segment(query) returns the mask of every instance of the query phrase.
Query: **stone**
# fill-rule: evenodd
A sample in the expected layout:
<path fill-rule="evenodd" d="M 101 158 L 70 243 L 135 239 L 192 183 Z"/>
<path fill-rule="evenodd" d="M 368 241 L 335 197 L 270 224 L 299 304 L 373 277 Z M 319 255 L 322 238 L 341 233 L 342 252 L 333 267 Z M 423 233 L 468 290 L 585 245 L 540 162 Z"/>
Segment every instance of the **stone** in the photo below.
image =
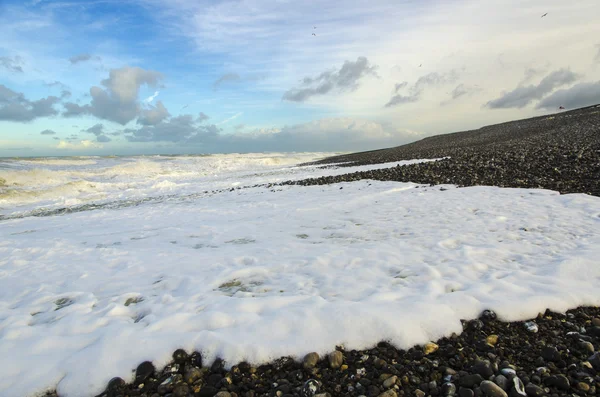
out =
<path fill-rule="evenodd" d="M 443 397 L 451 397 L 456 395 L 457 389 L 455 385 L 451 382 L 447 382 L 443 384 L 441 389 Z"/>
<path fill-rule="evenodd" d="M 397 395 L 396 391 L 392 390 L 388 390 L 378 395 L 378 397 L 397 397 Z"/>
<path fill-rule="evenodd" d="M 494 371 L 490 362 L 491 361 L 485 360 L 476 360 L 471 369 L 471 371 L 482 376 L 483 378 L 487 379 L 491 377 L 494 373 Z"/>
<path fill-rule="evenodd" d="M 395 385 L 398 378 L 397 376 L 390 376 L 392 377 L 387 378 L 383 383 L 384 388 L 388 389 L 394 386 Z"/>
<path fill-rule="evenodd" d="M 515 376 L 516 376 L 516 371 L 512 368 L 502 368 L 500 371 L 502 375 L 506 376 L 509 379 Z"/>
<path fill-rule="evenodd" d="M 512 379 L 512 383 L 510 387 L 509 394 L 510 397 L 522 397 L 520 396 L 526 397 L 527 395 L 524 385 L 520 378 L 515 375 Z"/>
<path fill-rule="evenodd" d="M 510 387 L 510 383 L 509 381 L 504 375 L 500 374 L 494 378 L 494 383 L 495 383 L 505 391 L 508 391 Z"/>
<path fill-rule="evenodd" d="M 144 361 L 137 367 L 136 371 L 135 382 L 138 383 L 143 383 L 153 375 L 155 371 L 155 367 L 152 363 L 148 361 Z"/>
<path fill-rule="evenodd" d="M 419 389 L 416 389 L 414 393 L 415 397 L 425 397 L 426 395 L 427 394 L 423 391 Z"/>
<path fill-rule="evenodd" d="M 108 383 L 107 390 L 110 391 L 116 391 L 126 385 L 126 383 L 122 378 L 118 377 L 113 377 Z"/>
<path fill-rule="evenodd" d="M 560 354 L 556 348 L 551 346 L 546 346 L 542 348 L 541 353 L 542 358 L 547 361 L 552 361 L 556 362 L 557 361 L 561 358 Z"/>
<path fill-rule="evenodd" d="M 314 368 L 317 364 L 319 360 L 319 355 L 315 352 L 311 352 L 313 353 L 309 353 L 304 357 L 303 362 L 303 367 L 306 369 L 310 369 Z"/>
<path fill-rule="evenodd" d="M 539 329 L 538 325 L 533 321 L 528 321 L 524 323 L 524 326 L 527 331 L 533 333 L 537 333 Z"/>
<path fill-rule="evenodd" d="M 490 381 L 484 380 L 485 381 L 481 382 L 480 387 L 483 392 L 485 396 L 492 397 L 508 397 L 507 393 L 499 386 L 494 383 Z"/>
<path fill-rule="evenodd" d="M 173 388 L 172 396 L 175 397 L 186 397 L 190 394 L 190 390 L 188 385 L 185 383 L 180 383 Z"/>
<path fill-rule="evenodd" d="M 561 390 L 569 390 L 570 388 L 570 382 L 566 376 L 561 374 L 559 374 L 559 375 L 547 377 L 544 383 L 555 387 Z"/>
<path fill-rule="evenodd" d="M 173 356 L 173 361 L 178 364 L 183 364 L 188 360 L 189 356 L 186 351 L 182 349 L 178 349 L 173 353 L 172 358 Z"/>
<path fill-rule="evenodd" d="M 460 386 L 458 393 L 459 397 L 474 397 L 474 391 L 469 388 L 461 387 Z"/>
<path fill-rule="evenodd" d="M 201 387 L 200 392 L 196 393 L 195 397 L 214 397 L 219 391 L 215 388 L 211 386 L 206 386 L 202 388 Z"/>
<path fill-rule="evenodd" d="M 587 393 L 590 389 L 590 385 L 584 382 L 578 382 L 577 385 L 577 389 Z"/>
<path fill-rule="evenodd" d="M 184 373 L 184 381 L 189 384 L 192 384 L 202 377 L 202 371 L 195 367 L 189 366 L 185 368 Z"/>
<path fill-rule="evenodd" d="M 211 372 L 215 373 L 222 372 L 224 369 L 224 361 L 220 358 L 216 358 L 212 365 L 211 366 Z"/>
<path fill-rule="evenodd" d="M 581 349 L 588 352 L 589 353 L 594 353 L 595 349 L 594 345 L 591 342 L 587 341 L 580 341 L 579 344 L 578 344 Z"/>
<path fill-rule="evenodd" d="M 231 393 L 230 393 L 226 391 L 220 391 L 214 396 L 217 397 L 231 397 Z"/>
<path fill-rule="evenodd" d="M 491 310 L 484 310 L 481 315 L 480 318 L 484 320 L 489 321 L 496 320 L 497 318 L 497 316 L 495 312 Z"/>
<path fill-rule="evenodd" d="M 486 337 L 486 343 L 490 345 L 494 346 L 497 344 L 498 340 L 498 335 L 493 334 Z"/>
<path fill-rule="evenodd" d="M 600 371 L 600 354 L 598 351 L 588 358 L 589 363 L 593 366 L 594 370 L 595 369 L 598 371 Z"/>
<path fill-rule="evenodd" d="M 315 396 L 321 385 L 321 384 L 318 380 L 314 379 L 308 379 L 304 384 L 301 389 L 300 394 L 302 397 L 311 397 Z"/>
<path fill-rule="evenodd" d="M 429 343 L 428 343 L 424 346 L 423 351 L 425 355 L 428 355 L 438 350 L 439 348 L 440 347 L 436 344 L 432 342 L 431 342 Z"/>
<path fill-rule="evenodd" d="M 526 395 L 529 397 L 541 397 L 546 395 L 545 391 L 540 387 L 532 383 L 529 383 L 525 388 Z"/>
<path fill-rule="evenodd" d="M 328 356 L 329 364 L 330 368 L 335 369 L 337 369 L 341 367 L 343 363 L 343 356 L 342 352 L 336 350 L 336 351 L 331 352 Z"/>
<path fill-rule="evenodd" d="M 600 318 L 596 318 L 598 317 L 592 319 L 592 325 L 596 326 L 600 326 Z"/>
<path fill-rule="evenodd" d="M 474 388 L 472 387 L 477 386 L 484 380 L 483 377 L 479 374 L 468 374 L 470 375 L 462 376 L 459 380 L 459 385 L 463 387 L 470 388 Z"/>

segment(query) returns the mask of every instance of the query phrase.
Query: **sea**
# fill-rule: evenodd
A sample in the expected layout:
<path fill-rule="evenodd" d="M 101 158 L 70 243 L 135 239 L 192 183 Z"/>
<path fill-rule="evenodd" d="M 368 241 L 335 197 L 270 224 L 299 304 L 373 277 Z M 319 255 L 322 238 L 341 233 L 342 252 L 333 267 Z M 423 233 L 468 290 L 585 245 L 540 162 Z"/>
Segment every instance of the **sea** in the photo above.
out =
<path fill-rule="evenodd" d="M 502 320 L 525 320 L 548 308 L 561 312 L 581 305 L 599 305 L 600 199 L 582 194 L 561 195 L 551 190 L 502 188 L 486 186 L 467 187 L 370 180 L 306 186 L 281 183 L 437 160 L 423 159 L 365 166 L 327 167 L 306 164 L 334 153 L 252 153 L 179 156 L 1 158 L 0 163 L 0 357 L 11 357 L 0 361 L 0 396 L 31 396 L 54 388 L 62 396 L 93 396 L 102 392 L 111 378 L 118 376 L 131 382 L 136 365 L 149 359 L 158 368 L 167 364 L 176 348 L 201 352 L 206 364 L 222 357 L 228 367 L 242 361 L 259 364 L 284 356 L 300 358 L 309 351 L 325 354 L 341 344 L 349 349 L 365 349 L 384 339 L 404 349 L 462 331 L 461 319 L 474 319 L 485 309 L 494 310 Z"/>

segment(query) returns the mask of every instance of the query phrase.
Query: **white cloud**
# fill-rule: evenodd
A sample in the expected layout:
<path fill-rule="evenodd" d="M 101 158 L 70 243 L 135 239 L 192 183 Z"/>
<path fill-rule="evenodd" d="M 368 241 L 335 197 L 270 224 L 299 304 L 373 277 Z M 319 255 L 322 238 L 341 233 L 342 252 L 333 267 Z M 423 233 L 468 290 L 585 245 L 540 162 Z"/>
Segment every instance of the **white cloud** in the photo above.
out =
<path fill-rule="evenodd" d="M 76 143 L 69 142 L 61 140 L 55 147 L 58 149 L 74 150 L 89 149 L 94 149 L 103 148 L 102 144 L 93 141 L 87 140 L 82 140 Z"/>
<path fill-rule="evenodd" d="M 145 99 L 145 102 L 149 104 L 152 103 L 153 100 L 159 95 L 159 91 L 155 91 L 153 95 Z"/>
<path fill-rule="evenodd" d="M 219 125 L 225 124 L 243 115 L 243 112 L 238 112 L 232 116 L 216 124 Z M 199 118 L 199 119 L 203 119 L 202 117 L 203 113 L 202 112 Z"/>

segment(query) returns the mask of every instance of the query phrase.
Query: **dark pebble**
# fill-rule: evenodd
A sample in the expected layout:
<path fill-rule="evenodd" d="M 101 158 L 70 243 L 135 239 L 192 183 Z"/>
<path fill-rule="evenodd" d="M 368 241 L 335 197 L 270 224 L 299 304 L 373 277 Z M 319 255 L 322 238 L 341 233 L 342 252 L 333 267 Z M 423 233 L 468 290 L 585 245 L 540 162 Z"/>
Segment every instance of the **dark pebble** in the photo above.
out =
<path fill-rule="evenodd" d="M 155 371 L 155 367 L 154 366 L 151 362 L 147 361 L 146 361 L 144 362 L 143 362 L 137 367 L 136 372 L 135 380 L 138 384 L 144 382 L 153 375 Z"/>

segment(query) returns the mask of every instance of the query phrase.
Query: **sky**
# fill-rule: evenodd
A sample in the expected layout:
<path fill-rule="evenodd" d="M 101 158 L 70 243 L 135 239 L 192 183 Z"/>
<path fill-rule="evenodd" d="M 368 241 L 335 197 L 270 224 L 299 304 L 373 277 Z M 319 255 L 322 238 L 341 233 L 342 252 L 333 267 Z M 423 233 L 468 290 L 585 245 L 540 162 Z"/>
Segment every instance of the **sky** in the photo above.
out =
<path fill-rule="evenodd" d="M 0 5 L 0 157 L 37 156 L 168 154 L 304 151 L 335 152 L 368 150 L 400 145 L 437 134 L 472 129 L 496 123 L 600 103 L 600 3 L 596 0 L 487 0 L 346 0 L 293 1 L 289 0 L 1 0 Z"/>

